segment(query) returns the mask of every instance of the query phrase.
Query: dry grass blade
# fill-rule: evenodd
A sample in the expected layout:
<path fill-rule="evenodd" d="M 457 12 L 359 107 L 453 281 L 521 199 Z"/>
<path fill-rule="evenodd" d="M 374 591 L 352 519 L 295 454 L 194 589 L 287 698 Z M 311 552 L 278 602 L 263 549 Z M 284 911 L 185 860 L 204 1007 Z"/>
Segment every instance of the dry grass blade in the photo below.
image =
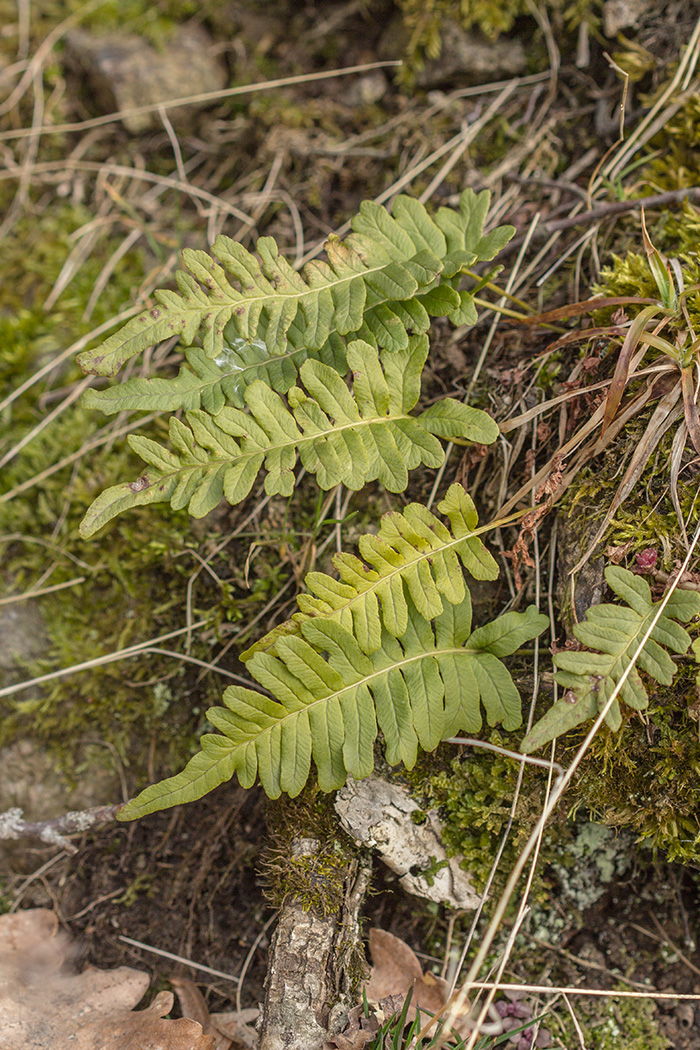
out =
<path fill-rule="evenodd" d="M 683 413 L 683 405 L 676 405 L 681 395 L 680 384 L 676 383 L 662 398 L 657 406 L 641 439 L 636 445 L 625 474 L 603 519 L 594 537 L 585 553 L 573 568 L 572 572 L 578 572 L 590 557 L 603 536 L 618 509 L 634 488 L 649 458 L 665 434 Z"/>
<path fill-rule="evenodd" d="M 574 303 L 546 312 L 518 319 L 521 324 L 532 325 L 550 324 L 557 321 L 577 316 L 597 310 L 626 305 L 654 304 L 658 313 L 658 302 L 653 299 L 641 298 L 637 296 L 621 296 L 617 297 L 596 297 Z"/>
<path fill-rule="evenodd" d="M 695 381 L 696 365 L 692 364 L 681 368 L 681 383 L 686 424 L 689 435 L 696 452 L 700 453 L 700 419 L 696 399 L 696 390 Z"/>
<path fill-rule="evenodd" d="M 607 430 L 616 414 L 623 396 L 628 381 L 632 357 L 637 348 L 646 325 L 659 311 L 658 305 L 645 307 L 631 323 L 619 353 L 606 402 L 602 428 L 603 435 Z"/>
<path fill-rule="evenodd" d="M 135 107 L 130 107 L 101 116 L 77 122 L 41 126 L 33 130 L 41 134 L 65 134 L 84 131 L 116 122 L 125 117 L 134 117 L 157 112 L 163 108 L 169 109 L 215 101 L 246 94 L 275 90 L 279 88 L 369 72 L 376 69 L 397 67 L 402 63 L 397 60 L 387 60 L 312 73 L 308 73 L 208 92 L 188 95 Z M 37 51 L 34 63 L 47 57 L 54 45 L 62 35 L 91 10 L 104 4 L 108 0 L 95 0 L 85 4 L 81 11 L 56 28 Z M 26 76 L 8 101 L 0 110 L 0 115 L 10 111 L 27 88 Z M 7 141 L 27 137 L 33 133 L 27 128 L 10 130 L 0 133 L 0 141 Z"/>

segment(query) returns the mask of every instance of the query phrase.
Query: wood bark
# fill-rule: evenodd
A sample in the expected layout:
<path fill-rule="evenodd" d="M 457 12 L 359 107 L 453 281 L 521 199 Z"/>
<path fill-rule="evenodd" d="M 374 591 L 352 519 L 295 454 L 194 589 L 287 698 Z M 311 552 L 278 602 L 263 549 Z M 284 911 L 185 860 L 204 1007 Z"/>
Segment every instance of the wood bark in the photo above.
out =
<path fill-rule="evenodd" d="M 359 912 L 368 886 L 371 861 L 353 858 L 348 867 L 343 896 L 334 912 L 329 914 L 313 907 L 305 909 L 298 898 L 292 896 L 283 903 L 271 946 L 262 1016 L 259 1050 L 320 1050 L 330 1034 L 335 1034 L 345 1026 L 348 1009 L 356 1005 L 357 989 L 352 988 L 352 972 L 358 973 L 358 961 L 364 958 L 359 926 Z M 305 838 L 296 840 L 292 848 L 297 855 L 313 856 L 319 847 L 315 839 Z"/>

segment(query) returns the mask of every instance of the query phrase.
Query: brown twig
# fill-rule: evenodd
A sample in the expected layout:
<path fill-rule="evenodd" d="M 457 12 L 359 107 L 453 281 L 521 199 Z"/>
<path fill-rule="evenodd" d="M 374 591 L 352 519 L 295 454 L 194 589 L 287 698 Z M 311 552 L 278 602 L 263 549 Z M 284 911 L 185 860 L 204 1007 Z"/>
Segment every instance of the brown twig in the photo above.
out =
<path fill-rule="evenodd" d="M 690 187 L 629 200 L 609 202 L 583 212 L 560 219 L 540 222 L 534 235 L 539 239 L 543 239 L 556 232 L 578 225 L 590 225 L 603 219 L 643 208 L 657 207 L 688 200 L 700 199 L 700 187 Z M 524 237 L 512 239 L 502 252 L 511 252 L 521 245 Z"/>

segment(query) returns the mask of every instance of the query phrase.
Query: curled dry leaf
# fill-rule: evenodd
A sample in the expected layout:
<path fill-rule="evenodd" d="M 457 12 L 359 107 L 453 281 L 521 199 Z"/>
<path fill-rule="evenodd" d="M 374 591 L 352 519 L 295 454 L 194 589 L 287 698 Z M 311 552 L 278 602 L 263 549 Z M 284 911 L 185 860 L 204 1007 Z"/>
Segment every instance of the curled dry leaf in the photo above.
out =
<path fill-rule="evenodd" d="M 259 1015 L 259 1009 L 248 1009 L 210 1014 L 204 998 L 196 985 L 188 978 L 170 977 L 170 982 L 178 997 L 180 1008 L 183 1016 L 199 1022 L 205 1034 L 214 1037 L 214 1050 L 252 1050 L 258 1044 L 258 1035 L 252 1025 Z"/>
<path fill-rule="evenodd" d="M 214 1050 L 214 1038 L 204 1033 L 200 1024 L 187 1018 L 172 1020 L 164 1019 L 174 1003 L 171 992 L 160 992 L 148 1008 L 138 1011 L 133 1010 L 148 988 L 149 975 L 127 967 L 104 971 L 89 967 L 81 973 L 75 973 L 70 965 L 73 953 L 69 939 L 59 932 L 57 918 L 49 910 L 38 909 L 0 916 L 0 1047 L 4 1050 L 118 1050 Z"/>
<path fill-rule="evenodd" d="M 323 1050 L 362 1050 L 375 1036 L 379 1029 L 379 1025 L 376 1016 L 372 1013 L 366 1018 L 363 1006 L 357 1006 L 350 1010 L 348 1016 L 348 1024 L 343 1033 L 334 1036 L 324 1044 Z"/>

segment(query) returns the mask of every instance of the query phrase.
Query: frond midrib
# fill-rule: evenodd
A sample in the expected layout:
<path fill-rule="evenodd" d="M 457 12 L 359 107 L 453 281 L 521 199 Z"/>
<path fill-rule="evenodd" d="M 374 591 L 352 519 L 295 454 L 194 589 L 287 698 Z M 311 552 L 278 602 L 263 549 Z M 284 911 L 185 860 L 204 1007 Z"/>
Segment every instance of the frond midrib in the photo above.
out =
<path fill-rule="evenodd" d="M 297 448 L 304 444 L 312 444 L 324 439 L 326 435 L 337 434 L 346 430 L 355 430 L 362 426 L 381 424 L 405 420 L 419 422 L 418 417 L 402 414 L 402 415 L 365 418 L 330 428 L 315 435 L 302 435 L 297 439 L 291 439 L 286 442 L 261 447 L 251 452 L 241 450 L 240 454 L 225 459 L 218 457 L 210 457 L 205 461 L 192 463 L 167 473 L 161 474 L 161 478 L 170 478 L 177 477 L 191 470 L 225 466 L 244 458 L 251 458 L 262 455 L 266 457 L 277 450 L 290 447 Z M 233 440 L 252 440 L 249 436 L 239 439 L 227 434 Z M 206 451 L 206 446 L 200 445 L 202 449 Z M 217 417 L 211 417 L 215 423 Z"/>
<path fill-rule="evenodd" d="M 324 697 L 319 698 L 292 711 L 288 711 L 285 715 L 275 720 L 274 726 L 268 726 L 261 729 L 247 740 L 234 744 L 234 748 L 245 746 L 249 743 L 254 743 L 275 727 L 282 725 L 288 720 L 312 709 L 319 705 L 329 703 L 346 693 L 362 687 L 394 670 L 400 670 L 410 664 L 436 657 L 463 654 L 475 656 L 486 651 L 480 649 L 462 646 L 439 649 L 435 649 L 415 655 L 393 663 L 333 692 Z M 285 706 L 278 698 L 274 697 L 276 703 Z M 280 657 L 273 657 L 283 663 Z M 220 730 L 225 735 L 226 731 Z"/>
<path fill-rule="evenodd" d="M 299 612 L 305 618 L 304 622 L 321 618 L 335 621 L 344 613 L 352 609 L 354 603 L 361 603 L 367 595 L 373 592 L 382 585 L 392 580 L 396 576 L 402 576 L 411 568 L 422 562 L 438 556 L 457 547 L 461 544 L 492 530 L 494 526 L 490 522 L 459 538 L 452 538 L 447 542 L 440 541 L 440 547 L 432 547 L 424 552 L 418 552 L 419 556 L 385 573 L 379 574 L 377 569 L 368 568 L 364 555 L 359 559 L 367 570 L 378 573 L 378 579 L 371 582 L 367 588 L 358 592 L 343 605 L 327 613 L 311 613 Z M 310 596 L 320 601 L 326 601 L 311 593 Z M 340 582 L 355 587 L 355 585 L 341 579 Z M 393 548 L 392 541 L 385 541 Z"/>
<path fill-rule="evenodd" d="M 272 300 L 285 301 L 296 300 L 300 306 L 304 298 L 318 298 L 324 291 L 335 289 L 358 278 L 364 281 L 369 277 L 384 270 L 393 263 L 400 265 L 414 258 L 420 253 L 417 249 L 413 256 L 407 256 L 375 266 L 366 266 L 359 253 L 354 252 L 366 268 L 360 271 L 354 271 L 349 275 L 340 277 L 335 281 L 327 281 L 312 287 L 308 286 L 302 291 L 280 292 L 273 286 L 273 291 L 250 296 L 234 287 L 230 282 L 228 277 L 239 280 L 236 274 L 229 270 L 225 263 L 216 255 L 222 268 L 227 274 L 227 283 L 230 289 L 238 298 L 231 299 L 218 284 L 213 288 L 208 288 L 197 278 L 188 266 L 188 271 L 202 285 L 210 299 L 209 303 L 205 306 L 190 307 L 190 311 L 203 313 L 212 308 L 224 306 L 233 308 L 242 303 L 252 306 L 261 301 L 264 305 Z M 261 265 L 261 277 L 272 285 L 274 279 L 265 275 L 263 265 Z M 402 301 L 389 298 L 381 298 L 381 302 Z M 436 260 L 442 269 L 442 261 L 435 255 Z M 302 271 L 298 274 L 302 280 L 306 280 Z M 408 299 L 419 293 L 417 289 Z M 420 283 L 413 277 L 420 290 Z M 211 248 L 216 253 L 216 245 Z M 330 268 L 333 263 L 327 263 Z M 221 296 L 216 295 L 220 290 Z"/>

